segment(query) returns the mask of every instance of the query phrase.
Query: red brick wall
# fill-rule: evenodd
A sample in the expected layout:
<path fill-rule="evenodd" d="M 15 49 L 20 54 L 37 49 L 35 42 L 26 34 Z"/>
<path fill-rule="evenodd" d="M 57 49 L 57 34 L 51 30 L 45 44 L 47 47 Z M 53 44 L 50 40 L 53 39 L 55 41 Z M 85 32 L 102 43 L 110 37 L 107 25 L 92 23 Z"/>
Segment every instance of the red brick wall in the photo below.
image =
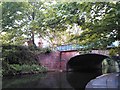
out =
<path fill-rule="evenodd" d="M 70 51 L 68 52 L 61 52 L 61 68 L 62 70 L 66 70 L 66 65 L 67 63 L 70 59 L 71 58 L 79 54 L 77 51 Z"/>
<path fill-rule="evenodd" d="M 73 51 L 61 52 L 55 51 L 57 52 L 53 52 L 44 54 L 40 54 L 38 55 L 38 59 L 39 63 L 46 67 L 50 70 L 66 70 L 66 65 L 70 58 L 79 54 L 78 53 L 77 51 Z"/>

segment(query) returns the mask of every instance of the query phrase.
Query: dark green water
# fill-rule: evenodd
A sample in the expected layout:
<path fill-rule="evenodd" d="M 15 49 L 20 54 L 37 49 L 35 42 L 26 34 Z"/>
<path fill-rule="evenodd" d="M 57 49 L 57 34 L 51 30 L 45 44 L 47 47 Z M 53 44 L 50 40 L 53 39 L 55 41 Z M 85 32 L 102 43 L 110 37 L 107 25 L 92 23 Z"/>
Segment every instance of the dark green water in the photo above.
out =
<path fill-rule="evenodd" d="M 84 90 L 85 87 L 88 82 L 92 79 L 93 79 L 98 76 L 102 74 L 98 72 L 91 73 L 87 73 L 73 72 L 47 72 L 49 73 L 44 73 L 31 75 L 27 75 L 17 76 L 7 77 L 3 78 L 2 84 L 4 85 L 2 86 L 3 90 L 5 89 L 3 88 L 22 88 L 20 89 L 25 88 L 67 88 L 65 89 L 69 88 L 67 89 L 78 90 L 76 89 L 80 90 L 78 89 L 81 88 Z"/>

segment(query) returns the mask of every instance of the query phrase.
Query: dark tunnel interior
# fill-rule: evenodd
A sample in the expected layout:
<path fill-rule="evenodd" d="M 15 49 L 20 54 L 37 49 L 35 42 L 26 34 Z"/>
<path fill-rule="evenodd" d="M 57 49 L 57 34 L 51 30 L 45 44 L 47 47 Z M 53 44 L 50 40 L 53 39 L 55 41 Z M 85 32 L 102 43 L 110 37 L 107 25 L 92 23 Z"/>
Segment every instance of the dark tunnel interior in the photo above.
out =
<path fill-rule="evenodd" d="M 91 72 L 98 71 L 98 70 L 102 71 L 102 61 L 106 58 L 110 58 L 108 56 L 97 54 L 81 54 L 83 55 L 78 55 L 74 57 L 73 57 L 68 61 L 67 66 L 67 71 L 78 71 L 87 72 Z"/>

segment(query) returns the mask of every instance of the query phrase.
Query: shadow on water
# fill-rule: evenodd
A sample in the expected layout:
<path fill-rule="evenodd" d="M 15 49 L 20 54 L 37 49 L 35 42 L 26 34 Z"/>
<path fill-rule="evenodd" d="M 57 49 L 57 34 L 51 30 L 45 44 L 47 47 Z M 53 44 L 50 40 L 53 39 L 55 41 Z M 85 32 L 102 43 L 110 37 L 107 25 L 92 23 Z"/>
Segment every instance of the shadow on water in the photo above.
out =
<path fill-rule="evenodd" d="M 91 73 L 83 72 L 85 73 L 79 72 L 70 72 L 66 73 L 66 78 L 68 82 L 74 89 L 75 90 L 81 90 L 79 89 L 85 90 L 85 87 L 89 81 L 97 77 L 98 75 L 99 77 L 102 73 L 98 71 L 99 72 L 95 71 L 97 72 L 89 72 Z"/>
<path fill-rule="evenodd" d="M 6 88 L 17 88 L 13 90 L 17 90 L 19 88 L 33 88 L 38 89 L 45 88 L 49 89 L 47 88 L 51 89 L 55 88 L 59 89 L 63 89 L 78 90 L 80 88 L 82 88 L 84 90 L 85 87 L 88 82 L 92 79 L 102 74 L 98 72 L 93 73 L 89 73 L 73 72 L 47 72 L 49 73 L 40 74 L 30 75 L 16 76 L 3 78 L 3 88 L 4 88 L 3 90 Z"/>
<path fill-rule="evenodd" d="M 13 76 L 3 77 L 2 82 L 2 88 L 31 88 L 35 86 L 36 87 L 39 83 L 38 82 L 46 77 L 46 74 L 36 74 L 32 75 L 23 75 L 19 76 L 21 75 L 15 76 Z"/>

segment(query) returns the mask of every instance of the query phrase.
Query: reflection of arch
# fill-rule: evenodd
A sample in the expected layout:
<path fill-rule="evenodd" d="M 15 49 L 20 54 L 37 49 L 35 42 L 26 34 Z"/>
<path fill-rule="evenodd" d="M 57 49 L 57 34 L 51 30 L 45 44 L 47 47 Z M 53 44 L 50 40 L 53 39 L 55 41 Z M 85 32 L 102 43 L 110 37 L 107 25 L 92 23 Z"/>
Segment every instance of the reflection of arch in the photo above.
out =
<path fill-rule="evenodd" d="M 68 70 L 76 71 L 80 71 L 87 72 L 90 71 L 90 72 L 94 71 L 92 72 L 100 70 L 102 71 L 102 61 L 106 58 L 110 58 L 108 56 L 97 54 L 84 54 L 82 55 L 78 55 L 74 57 L 73 57 L 68 61 L 67 66 L 67 70 L 70 71 Z"/>

